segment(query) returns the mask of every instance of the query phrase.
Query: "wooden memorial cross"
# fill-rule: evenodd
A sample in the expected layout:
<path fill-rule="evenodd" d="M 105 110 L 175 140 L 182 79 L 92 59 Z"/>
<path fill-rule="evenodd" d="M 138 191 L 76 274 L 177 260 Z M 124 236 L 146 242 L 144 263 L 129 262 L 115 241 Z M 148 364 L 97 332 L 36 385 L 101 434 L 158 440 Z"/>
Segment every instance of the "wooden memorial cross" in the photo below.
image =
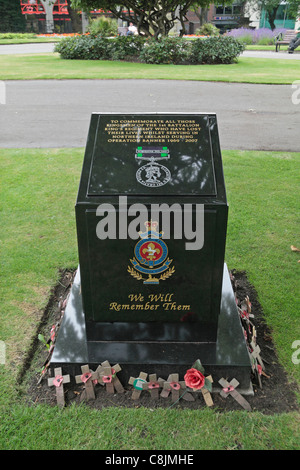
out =
<path fill-rule="evenodd" d="M 84 365 L 82 366 L 81 367 L 82 375 L 79 375 L 75 377 L 76 383 L 82 383 L 86 386 L 85 387 L 84 391 L 81 397 L 81 399 L 85 399 L 86 398 L 88 400 L 95 399 L 95 394 L 93 380 L 97 378 L 95 374 L 91 371 L 90 370 L 89 365 Z"/>
<path fill-rule="evenodd" d="M 113 394 L 115 390 L 119 393 L 124 393 L 124 389 L 116 374 L 122 369 L 118 363 L 112 367 L 108 361 L 105 361 L 97 368 L 96 373 L 99 383 L 104 385 L 105 383 L 107 393 Z"/>
<path fill-rule="evenodd" d="M 63 384 L 70 383 L 70 375 L 67 375 L 63 376 L 62 373 L 62 368 L 55 368 L 54 371 L 54 377 L 48 379 L 48 386 L 55 386 L 56 390 L 56 394 L 57 402 L 58 406 L 63 407 L 65 406 L 64 391 Z"/>
<path fill-rule="evenodd" d="M 213 401 L 211 395 L 211 394 L 207 388 L 202 387 L 200 390 L 201 390 L 202 394 L 203 397 L 207 406 L 213 406 Z M 205 378 L 208 380 L 212 383 L 213 381 L 212 376 L 210 375 Z"/>
<path fill-rule="evenodd" d="M 170 392 L 172 393 L 172 401 L 174 402 L 180 399 L 180 390 L 185 389 L 186 389 L 186 385 L 184 381 L 179 381 L 179 373 L 169 374 L 168 380 L 164 382 L 163 390 L 161 393 L 161 397 L 165 398 L 168 397 Z"/>
<path fill-rule="evenodd" d="M 235 378 L 233 379 L 229 382 L 223 378 L 219 379 L 219 383 L 223 388 L 220 393 L 220 394 L 223 398 L 227 398 L 228 395 L 231 395 L 242 407 L 248 411 L 251 411 L 251 407 L 250 405 L 239 392 L 236 391 L 236 387 L 240 384 L 239 383 Z"/>
<path fill-rule="evenodd" d="M 248 317 L 254 318 L 254 316 L 255 315 L 251 314 L 252 307 L 251 309 L 251 303 L 249 297 L 250 296 L 246 296 L 246 297 L 242 303 L 241 302 L 241 307 L 242 311 L 245 311 L 248 315 Z"/>
<path fill-rule="evenodd" d="M 130 376 L 129 383 L 129 384 L 133 385 L 134 389 L 131 399 L 135 400 L 139 399 L 140 395 L 143 390 L 143 385 L 146 381 L 148 374 L 144 372 L 140 372 L 139 376 L 137 378 L 131 377 Z"/>
<path fill-rule="evenodd" d="M 147 390 L 150 392 L 151 398 L 152 399 L 156 399 L 160 398 L 158 393 L 160 388 L 162 388 L 164 383 L 164 379 L 160 378 L 157 379 L 157 375 L 155 374 L 149 374 L 149 382 L 143 383 L 142 386 L 143 390 Z"/>
<path fill-rule="evenodd" d="M 251 360 L 252 358 L 253 371 L 257 378 L 259 385 L 260 388 L 262 388 L 262 383 L 260 375 L 263 373 L 265 376 L 265 367 L 262 359 L 260 355 L 261 350 L 260 349 L 259 345 L 255 342 L 256 336 L 253 336 L 253 340 L 252 340 L 250 345 L 252 350 L 252 352 L 250 352 Z"/>
<path fill-rule="evenodd" d="M 251 345 L 252 350 L 251 354 L 254 359 L 256 359 L 262 368 L 264 371 L 265 369 L 265 367 L 262 359 L 260 355 L 261 350 L 258 344 L 257 344 L 253 341 L 252 340 Z"/>

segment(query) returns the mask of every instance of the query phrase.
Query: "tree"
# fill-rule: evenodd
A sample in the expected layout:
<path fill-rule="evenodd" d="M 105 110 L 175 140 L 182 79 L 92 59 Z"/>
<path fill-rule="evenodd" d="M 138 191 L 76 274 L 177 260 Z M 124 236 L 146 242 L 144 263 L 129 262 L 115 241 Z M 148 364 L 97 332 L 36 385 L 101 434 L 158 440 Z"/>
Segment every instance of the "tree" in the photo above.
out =
<path fill-rule="evenodd" d="M 72 3 L 71 0 L 67 0 L 67 7 L 69 15 L 71 20 L 72 26 L 72 31 L 75 32 L 81 32 L 82 30 L 82 22 L 80 13 L 75 9 L 72 7 Z"/>
<path fill-rule="evenodd" d="M 53 5 L 55 2 L 55 0 L 40 0 L 44 8 L 46 15 L 46 32 L 50 34 L 53 33 L 54 29 L 53 7 Z"/>
<path fill-rule="evenodd" d="M 190 10 L 196 15 L 199 20 L 199 22 L 200 28 L 203 24 L 207 23 L 207 18 L 208 12 L 209 0 L 208 1 L 208 2 L 205 6 L 204 3 L 200 8 L 198 3 L 195 3 L 191 5 Z"/>
<path fill-rule="evenodd" d="M 289 14 L 293 16 L 295 19 L 298 15 L 300 18 L 300 0 L 290 0 L 288 1 L 289 7 Z"/>
<path fill-rule="evenodd" d="M 276 28 L 275 21 L 277 13 L 278 10 L 281 3 L 281 0 L 260 0 L 259 3 L 260 4 L 262 9 L 263 7 L 266 13 L 266 18 L 270 25 L 272 31 Z"/>
<path fill-rule="evenodd" d="M 270 25 L 272 31 L 276 28 L 275 21 L 277 12 L 281 2 L 278 0 L 265 0 L 262 2 L 266 13 L 267 19 Z"/>
<path fill-rule="evenodd" d="M 252 0 L 248 1 L 248 5 L 251 5 L 255 9 L 261 11 L 264 9 L 266 13 L 266 18 L 269 23 L 272 30 L 276 29 L 275 21 L 278 10 L 282 2 L 281 0 Z M 298 11 L 300 7 L 300 0 L 287 0 L 286 4 L 288 8 L 289 15 L 292 17 L 296 17 Z"/>
<path fill-rule="evenodd" d="M 26 24 L 24 15 L 22 15 L 20 0 L 0 0 L 0 32 L 24 32 L 26 29 Z"/>
<path fill-rule="evenodd" d="M 191 6 L 196 4 L 200 7 L 207 7 L 208 0 L 200 0 L 196 2 L 193 0 L 186 0 L 181 2 L 178 0 L 154 0 L 150 1 L 140 0 L 119 0 L 115 1 L 105 0 L 71 0 L 74 8 L 80 8 L 86 11 L 90 11 L 94 9 L 102 9 L 105 11 L 110 11 L 115 17 L 132 23 L 137 26 L 139 34 L 143 34 L 147 36 L 152 36 L 156 38 L 159 36 L 167 36 L 170 31 L 174 26 L 176 21 L 179 21 L 181 25 L 181 35 L 185 34 L 185 24 L 187 12 Z"/>

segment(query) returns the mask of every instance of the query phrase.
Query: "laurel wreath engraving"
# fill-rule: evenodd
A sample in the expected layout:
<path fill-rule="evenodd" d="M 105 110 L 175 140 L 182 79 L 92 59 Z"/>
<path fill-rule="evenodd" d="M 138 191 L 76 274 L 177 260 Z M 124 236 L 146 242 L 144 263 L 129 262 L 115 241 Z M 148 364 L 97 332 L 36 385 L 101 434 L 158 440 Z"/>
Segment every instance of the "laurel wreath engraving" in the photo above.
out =
<path fill-rule="evenodd" d="M 142 275 L 138 273 L 135 269 L 128 266 L 128 268 L 127 270 L 135 279 L 140 280 L 144 279 Z M 175 269 L 174 265 L 173 267 L 169 269 L 164 273 L 160 276 L 159 280 L 165 280 L 173 274 L 174 274 L 175 270 Z"/>
<path fill-rule="evenodd" d="M 128 266 L 128 267 L 127 271 L 135 278 L 138 280 L 144 279 L 143 278 L 141 274 L 140 274 L 132 268 Z"/>
<path fill-rule="evenodd" d="M 164 280 L 171 276 L 173 276 L 171 275 L 175 272 L 175 268 L 174 266 L 161 275 L 159 279 L 162 280 Z"/>

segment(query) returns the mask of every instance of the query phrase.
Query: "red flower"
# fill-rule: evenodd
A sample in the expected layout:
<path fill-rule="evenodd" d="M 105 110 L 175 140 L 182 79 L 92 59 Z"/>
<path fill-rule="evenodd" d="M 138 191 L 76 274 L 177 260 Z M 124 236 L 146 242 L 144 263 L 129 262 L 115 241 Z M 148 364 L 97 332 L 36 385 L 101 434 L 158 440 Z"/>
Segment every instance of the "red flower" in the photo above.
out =
<path fill-rule="evenodd" d="M 194 368 L 188 369 L 184 377 L 184 380 L 187 386 L 196 390 L 200 389 L 204 386 L 205 382 L 205 376 L 198 370 Z"/>

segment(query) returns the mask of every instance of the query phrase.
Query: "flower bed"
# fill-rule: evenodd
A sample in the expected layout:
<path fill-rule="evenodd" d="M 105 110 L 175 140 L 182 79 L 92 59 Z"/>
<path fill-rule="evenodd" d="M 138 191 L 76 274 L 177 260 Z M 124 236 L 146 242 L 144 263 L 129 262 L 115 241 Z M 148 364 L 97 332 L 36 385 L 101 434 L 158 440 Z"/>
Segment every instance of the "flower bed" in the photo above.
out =
<path fill-rule="evenodd" d="M 57 38 L 71 37 L 82 36 L 86 36 L 90 34 L 91 33 L 80 34 L 82 33 L 65 33 L 59 34 L 53 33 L 49 34 L 51 33 L 47 34 L 40 34 L 35 36 L 38 37 L 43 37 L 52 38 L 50 37 Z"/>
<path fill-rule="evenodd" d="M 235 38 L 248 45 L 274 45 L 274 40 L 277 35 L 282 32 L 284 33 L 285 29 L 281 28 L 277 28 L 273 31 L 267 28 L 252 29 L 248 28 L 240 28 L 236 29 L 233 29 L 225 35 L 227 36 Z"/>

